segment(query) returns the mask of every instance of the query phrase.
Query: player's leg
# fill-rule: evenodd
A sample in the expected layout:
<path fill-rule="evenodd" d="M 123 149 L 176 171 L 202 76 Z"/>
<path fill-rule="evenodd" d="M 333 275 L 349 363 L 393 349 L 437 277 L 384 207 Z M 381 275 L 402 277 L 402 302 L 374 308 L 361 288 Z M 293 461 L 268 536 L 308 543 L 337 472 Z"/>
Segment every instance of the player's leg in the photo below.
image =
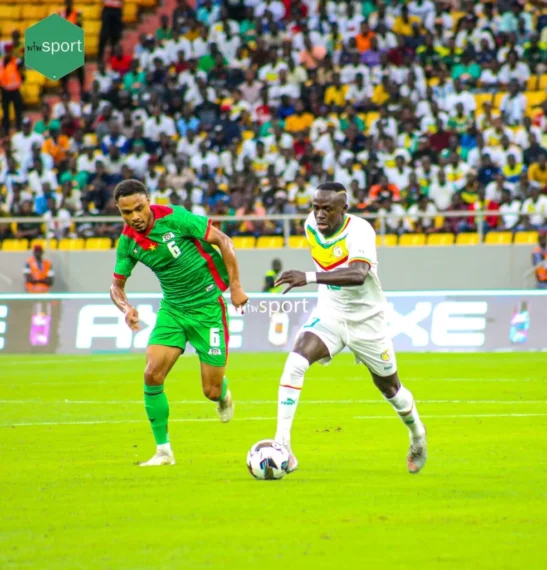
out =
<path fill-rule="evenodd" d="M 327 323 L 319 317 L 312 316 L 300 331 L 292 352 L 288 355 L 280 382 L 278 394 L 278 405 L 277 426 L 275 439 L 289 450 L 290 455 L 289 472 L 294 471 L 298 465 L 296 458 L 292 452 L 291 437 L 291 431 L 297 407 L 304 382 L 305 373 L 312 364 L 319 361 L 327 362 L 344 347 L 338 332 L 335 322 Z"/>
<path fill-rule="evenodd" d="M 175 463 L 169 439 L 168 428 L 169 406 L 167 397 L 164 391 L 164 383 L 166 378 L 176 361 L 182 353 L 186 344 L 186 335 L 183 325 L 174 313 L 162 307 L 158 313 L 154 329 L 151 333 L 146 353 L 146 365 L 144 377 L 144 398 L 146 411 L 157 446 L 156 455 L 141 466 L 171 465 Z"/>
<path fill-rule="evenodd" d="M 200 360 L 202 385 L 204 394 L 208 399 L 217 403 L 217 411 L 220 419 L 224 424 L 232 418 L 234 410 L 234 404 L 225 374 L 229 345 L 229 319 L 225 302 L 222 296 L 217 299 L 202 306 L 194 312 L 185 316 L 189 342 L 195 348 Z"/>
<path fill-rule="evenodd" d="M 425 465 L 427 458 L 426 432 L 425 427 L 420 418 L 417 407 L 412 394 L 408 389 L 401 384 L 398 374 L 396 371 L 388 376 L 381 376 L 369 368 L 374 382 L 377 387 L 386 399 L 392 406 L 408 429 L 411 443 L 407 457 L 407 466 L 410 473 L 418 473 Z"/>
<path fill-rule="evenodd" d="M 385 319 L 382 314 L 348 326 L 348 345 L 355 355 L 357 360 L 365 364 L 369 370 L 376 386 L 391 405 L 408 428 L 411 442 L 411 446 L 407 459 L 408 470 L 412 473 L 417 473 L 425 463 L 426 457 L 425 428 L 420 419 L 414 399 L 410 391 L 401 384 L 397 371 L 397 363 L 392 341 L 389 335 Z"/>

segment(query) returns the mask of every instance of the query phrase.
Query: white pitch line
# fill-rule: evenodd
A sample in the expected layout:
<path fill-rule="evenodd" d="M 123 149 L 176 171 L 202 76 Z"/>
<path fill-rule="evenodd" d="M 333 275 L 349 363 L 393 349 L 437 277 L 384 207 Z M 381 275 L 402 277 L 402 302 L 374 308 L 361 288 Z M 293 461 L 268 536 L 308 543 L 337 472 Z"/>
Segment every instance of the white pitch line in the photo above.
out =
<path fill-rule="evenodd" d="M 0 428 L 27 427 L 49 427 L 79 425 L 128 424 L 145 423 L 144 419 L 138 420 L 96 420 L 84 421 L 62 422 L 42 422 L 6 423 L 0 424 Z M 423 418 L 450 419 L 465 418 L 469 419 L 480 418 L 503 418 L 512 417 L 516 418 L 537 417 L 547 417 L 547 413 L 533 413 L 531 414 L 461 414 L 439 415 L 422 415 Z M 180 423 L 213 422 L 218 423 L 218 418 L 177 418 L 168 420 L 171 422 Z M 397 419 L 397 415 L 381 416 L 370 415 L 368 416 L 355 416 L 351 419 L 358 420 L 393 420 Z M 272 417 L 258 417 L 240 418 L 236 421 L 273 421 L 277 418 Z M 318 418 L 308 417 L 307 420 L 317 420 Z"/>
<path fill-rule="evenodd" d="M 59 405 L 63 404 L 68 405 L 142 405 L 144 400 L 109 400 L 105 401 L 97 400 L 55 400 L 51 401 L 39 400 L 0 400 L 0 405 L 7 405 L 11 404 L 24 405 L 28 404 L 37 405 Z M 482 404 L 491 405 L 543 405 L 547 404 L 547 400 L 515 400 L 511 401 L 499 400 L 415 400 L 419 404 L 463 404 L 478 405 Z M 302 400 L 302 405 L 314 405 L 361 404 L 384 405 L 387 403 L 379 399 L 365 399 L 361 400 Z M 277 400 L 265 400 L 243 401 L 237 400 L 238 405 L 273 405 L 278 403 Z M 206 400 L 183 400 L 181 401 L 170 401 L 171 404 L 182 405 L 211 405 L 211 402 Z"/>

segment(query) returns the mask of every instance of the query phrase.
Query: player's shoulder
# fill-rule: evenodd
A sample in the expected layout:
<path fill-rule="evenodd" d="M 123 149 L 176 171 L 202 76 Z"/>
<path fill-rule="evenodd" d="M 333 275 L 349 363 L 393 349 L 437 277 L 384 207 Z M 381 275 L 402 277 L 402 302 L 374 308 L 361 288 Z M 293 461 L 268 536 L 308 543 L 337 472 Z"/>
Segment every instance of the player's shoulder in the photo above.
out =
<path fill-rule="evenodd" d="M 156 220 L 175 215 L 179 214 L 180 210 L 187 211 L 180 206 L 172 205 L 173 206 L 157 205 L 153 205 L 150 207 L 153 213 Z"/>
<path fill-rule="evenodd" d="M 375 235 L 375 231 L 372 225 L 366 220 L 358 216 L 351 214 L 347 214 L 349 221 L 348 226 L 347 224 L 348 233 L 363 233 Z"/>

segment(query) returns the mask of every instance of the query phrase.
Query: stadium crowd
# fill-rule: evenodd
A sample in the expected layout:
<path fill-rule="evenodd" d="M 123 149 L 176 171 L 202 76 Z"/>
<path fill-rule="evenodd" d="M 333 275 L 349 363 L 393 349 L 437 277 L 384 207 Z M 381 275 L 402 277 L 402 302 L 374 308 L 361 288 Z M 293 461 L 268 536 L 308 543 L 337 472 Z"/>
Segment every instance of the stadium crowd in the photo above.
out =
<path fill-rule="evenodd" d="M 122 179 L 139 178 L 147 184 L 154 204 L 181 204 L 197 214 L 253 215 L 308 213 L 314 186 L 333 179 L 347 186 L 350 212 L 366 215 L 385 213 L 388 233 L 449 231 L 455 233 L 482 230 L 547 229 L 547 5 L 543 0 L 482 2 L 281 0 L 200 1 L 196 10 L 180 0 L 171 18 L 164 16 L 155 35 L 142 35 L 133 53 L 124 53 L 120 43 L 99 62 L 90 88 L 77 102 L 66 91 L 54 105 L 44 103 L 39 119 L 33 122 L 25 115 L 19 131 L 5 134 L 0 161 L 0 215 L 43 218 L 43 225 L 30 224 L 0 225 L 0 238 L 86 236 L 118 237 L 120 224 L 91 225 L 77 222 L 82 215 L 118 215 L 111 191 Z M 264 221 L 227 222 L 219 225 L 230 235 L 277 234 L 283 230 L 280 222 Z M 442 217 L 445 210 L 462 211 L 461 217 Z M 475 210 L 494 211 L 479 221 Z M 301 223 L 294 222 L 292 232 L 301 233 Z"/>

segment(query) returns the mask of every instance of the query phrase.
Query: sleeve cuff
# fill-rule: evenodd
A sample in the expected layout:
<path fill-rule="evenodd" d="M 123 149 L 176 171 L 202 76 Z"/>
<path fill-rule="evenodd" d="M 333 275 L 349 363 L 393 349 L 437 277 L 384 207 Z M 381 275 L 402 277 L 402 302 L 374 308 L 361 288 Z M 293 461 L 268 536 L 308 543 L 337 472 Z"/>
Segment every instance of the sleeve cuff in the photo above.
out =
<path fill-rule="evenodd" d="M 114 278 L 122 280 L 126 280 L 126 276 L 119 274 L 115 273 L 113 274 Z"/>
<path fill-rule="evenodd" d="M 349 264 L 356 262 L 360 262 L 367 263 L 371 268 L 372 264 L 372 263 L 370 259 L 360 257 L 356 257 L 349 260 L 348 263 Z"/>

